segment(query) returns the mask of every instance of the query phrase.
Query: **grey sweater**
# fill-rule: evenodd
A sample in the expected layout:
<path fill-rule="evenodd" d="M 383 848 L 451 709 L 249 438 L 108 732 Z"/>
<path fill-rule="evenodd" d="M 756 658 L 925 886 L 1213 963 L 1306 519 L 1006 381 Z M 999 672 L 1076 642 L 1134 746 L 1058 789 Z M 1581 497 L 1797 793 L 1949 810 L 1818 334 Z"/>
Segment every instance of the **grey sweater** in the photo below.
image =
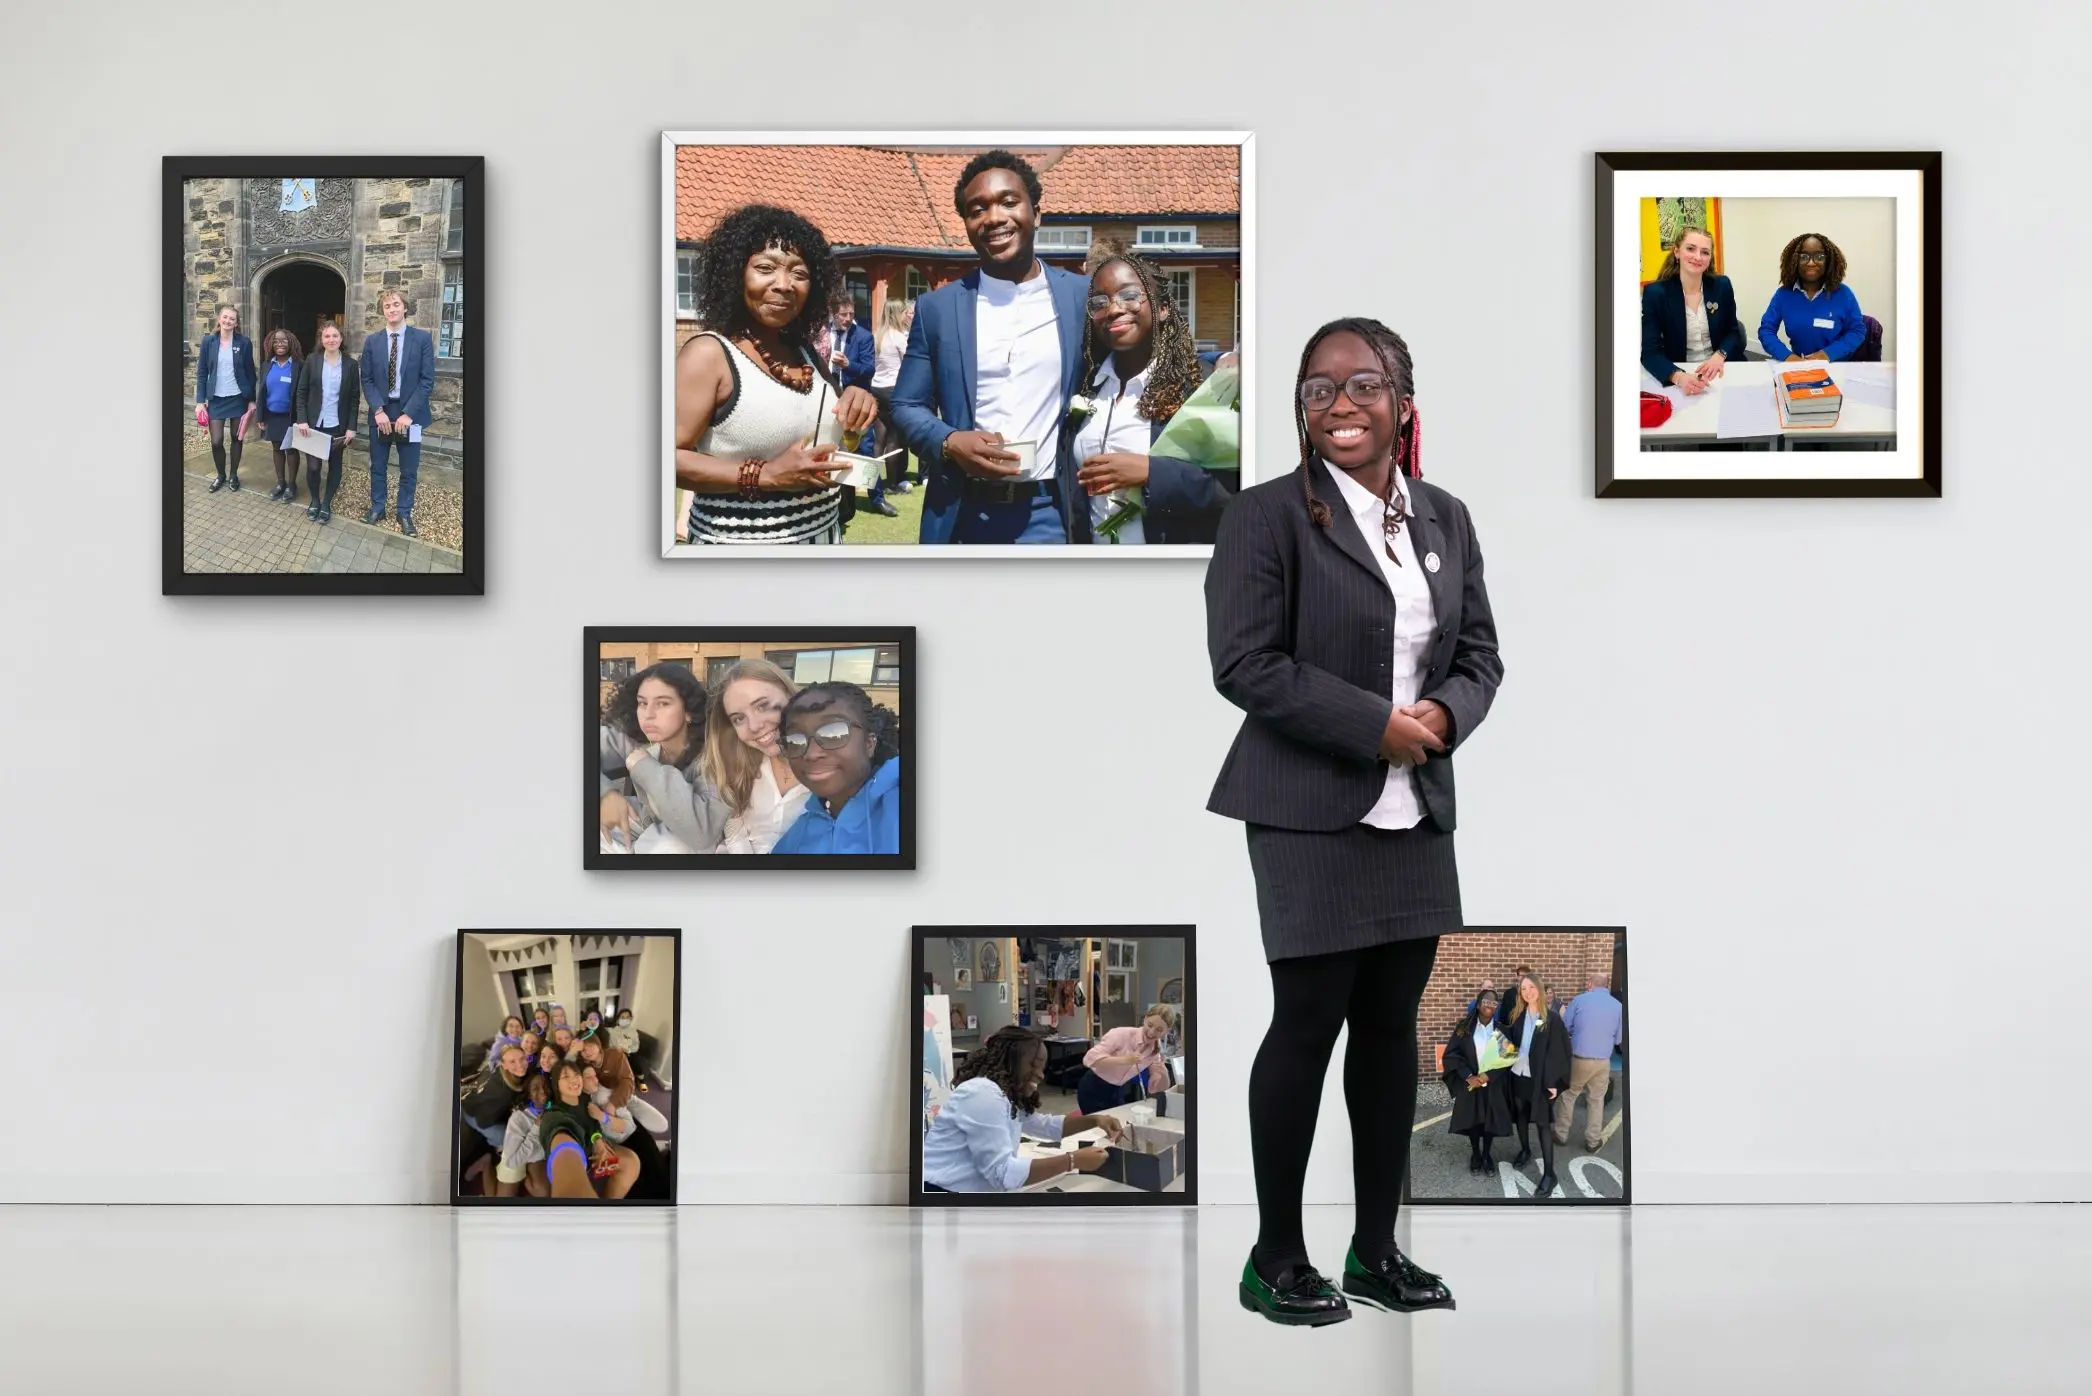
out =
<path fill-rule="evenodd" d="M 731 812 L 721 794 L 693 768 L 686 773 L 651 756 L 647 750 L 616 729 L 605 724 L 599 733 L 599 796 L 614 789 L 642 803 L 648 822 L 658 822 L 694 851 L 709 853 L 720 847 Z M 622 779 L 613 773 L 623 769 Z"/>

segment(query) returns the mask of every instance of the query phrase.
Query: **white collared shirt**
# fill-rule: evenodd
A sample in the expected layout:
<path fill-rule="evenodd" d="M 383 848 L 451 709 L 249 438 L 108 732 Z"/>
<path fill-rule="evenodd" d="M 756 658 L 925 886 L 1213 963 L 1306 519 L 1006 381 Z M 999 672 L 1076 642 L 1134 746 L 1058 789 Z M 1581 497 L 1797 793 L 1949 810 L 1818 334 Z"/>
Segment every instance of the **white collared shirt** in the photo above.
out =
<path fill-rule="evenodd" d="M 977 1076 L 956 1087 L 946 1099 L 923 1140 L 923 1180 L 954 1192 L 1013 1191 L 1026 1185 L 1031 1163 L 1018 1152 L 1021 1133 L 1057 1143 L 1063 1134 L 1064 1118 L 1045 1114 L 1012 1114 L 1009 1099 L 993 1080 Z"/>
<path fill-rule="evenodd" d="M 1472 1036 L 1478 1066 L 1489 1043 L 1498 1030 L 1495 1020 L 1485 1023 L 1478 1018 Z"/>
<path fill-rule="evenodd" d="M 323 358 L 321 368 L 322 401 L 318 419 L 313 425 L 326 430 L 340 427 L 339 406 L 344 360 L 338 358 L 330 362 Z"/>
<path fill-rule="evenodd" d="M 218 397 L 238 395 L 241 391 L 237 382 L 235 353 L 232 340 L 220 339 L 212 391 L 213 396 Z"/>
<path fill-rule="evenodd" d="M 1346 471 L 1330 466 L 1354 525 L 1364 537 L 1369 553 L 1376 559 L 1395 599 L 1396 617 L 1392 635 L 1391 698 L 1397 708 L 1417 701 L 1436 622 L 1435 612 L 1424 570 L 1413 543 L 1413 522 L 1405 521 L 1394 543 L 1401 565 L 1388 557 L 1384 544 L 1383 501 L 1355 482 Z M 1424 816 L 1411 767 L 1390 763 L 1381 796 L 1360 822 L 1383 829 L 1400 830 L 1414 827 Z M 1406 480 L 1396 473 L 1395 483 L 1406 508 L 1414 508 Z"/>
<path fill-rule="evenodd" d="M 1085 417 L 1072 442 L 1072 466 L 1079 469 L 1085 459 L 1109 452 L 1123 452 L 1144 456 L 1149 454 L 1151 423 L 1137 409 L 1150 379 L 1153 362 L 1121 387 L 1113 361 L 1107 355 L 1097 387 L 1092 394 L 1095 409 Z M 1093 524 L 1101 524 L 1125 502 L 1118 491 L 1089 497 Z M 1137 517 L 1118 530 L 1120 544 L 1144 544 L 1142 520 Z"/>
<path fill-rule="evenodd" d="M 744 812 L 729 819 L 719 852 L 736 854 L 768 854 L 803 811 L 810 795 L 809 787 L 799 783 L 788 793 L 781 790 L 770 761 L 765 757 L 750 791 L 750 804 Z"/>
<path fill-rule="evenodd" d="M 390 369 L 390 377 L 386 390 L 387 398 L 398 398 L 400 394 L 400 375 L 403 370 L 406 348 L 404 333 L 406 327 L 403 323 L 397 330 L 387 325 L 385 333 L 389 336 L 385 351 Z M 398 341 L 396 354 L 391 340 L 394 336 Z"/>
<path fill-rule="evenodd" d="M 1064 381 L 1059 332 L 1049 276 L 1042 265 L 1039 274 L 1026 281 L 1013 283 L 982 273 L 976 302 L 976 380 L 975 427 L 983 432 L 999 432 L 1007 442 L 1034 442 L 1037 466 L 1028 478 L 1042 480 L 1054 478 Z"/>

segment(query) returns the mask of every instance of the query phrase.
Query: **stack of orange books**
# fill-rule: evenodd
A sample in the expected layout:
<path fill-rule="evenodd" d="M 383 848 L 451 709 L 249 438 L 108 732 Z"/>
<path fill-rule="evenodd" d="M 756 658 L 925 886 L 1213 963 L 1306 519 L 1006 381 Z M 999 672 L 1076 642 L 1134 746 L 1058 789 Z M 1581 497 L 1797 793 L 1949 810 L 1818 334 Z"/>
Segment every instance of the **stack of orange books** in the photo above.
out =
<path fill-rule="evenodd" d="M 1776 371 L 1775 394 L 1779 403 L 1783 426 L 1796 429 L 1827 428 L 1835 425 L 1842 405 L 1842 394 L 1824 365 L 1813 365 Z"/>

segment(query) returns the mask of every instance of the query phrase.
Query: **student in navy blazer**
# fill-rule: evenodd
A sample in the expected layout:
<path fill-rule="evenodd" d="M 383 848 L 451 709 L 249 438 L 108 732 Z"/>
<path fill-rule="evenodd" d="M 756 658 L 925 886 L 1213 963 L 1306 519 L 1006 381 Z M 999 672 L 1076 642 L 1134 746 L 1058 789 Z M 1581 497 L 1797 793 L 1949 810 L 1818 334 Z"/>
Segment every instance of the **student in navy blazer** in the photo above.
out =
<path fill-rule="evenodd" d="M 379 300 L 386 327 L 367 337 L 360 362 L 363 397 L 370 410 L 370 440 L 371 507 L 364 522 L 375 525 L 384 519 L 387 494 L 386 477 L 388 453 L 397 449 L 400 473 L 399 488 L 394 513 L 402 535 L 417 537 L 412 518 L 421 442 L 411 439 L 413 428 L 427 426 L 431 413 L 430 399 L 435 377 L 434 339 L 427 331 L 407 324 L 407 306 L 403 293 L 388 288 Z"/>
<path fill-rule="evenodd" d="M 252 342 L 238 330 L 239 316 L 234 306 L 220 305 L 215 316 L 216 332 L 200 342 L 197 359 L 197 398 L 199 425 L 207 425 L 217 480 L 209 487 L 212 493 L 229 484 L 236 493 L 240 488 L 238 474 L 245 423 L 256 399 L 256 369 Z"/>
<path fill-rule="evenodd" d="M 1694 227 L 1680 232 L 1656 279 L 1642 290 L 1642 366 L 1658 383 L 1680 387 L 1690 395 L 1697 395 L 1722 374 L 1726 362 L 1743 359 L 1747 345 L 1736 311 L 1734 289 L 1728 277 L 1710 272 L 1714 249 L 1711 234 Z"/>
<path fill-rule="evenodd" d="M 1040 263 L 1034 249 L 1041 189 L 1036 173 L 1020 156 L 992 150 L 970 161 L 956 183 L 953 198 L 981 264 L 960 279 L 917 299 L 915 318 L 892 399 L 892 416 L 909 450 L 921 461 L 927 482 L 919 540 L 923 543 L 1066 543 L 1088 507 L 1067 462 L 1055 460 L 1051 479 L 1018 480 L 1020 455 L 1004 448 L 1004 442 L 1035 441 L 1041 472 L 1057 453 L 1070 400 L 1079 387 L 1086 321 L 1087 278 Z M 985 332 L 995 350 L 985 394 L 979 342 Z M 1056 339 L 1060 362 L 1051 362 Z"/>

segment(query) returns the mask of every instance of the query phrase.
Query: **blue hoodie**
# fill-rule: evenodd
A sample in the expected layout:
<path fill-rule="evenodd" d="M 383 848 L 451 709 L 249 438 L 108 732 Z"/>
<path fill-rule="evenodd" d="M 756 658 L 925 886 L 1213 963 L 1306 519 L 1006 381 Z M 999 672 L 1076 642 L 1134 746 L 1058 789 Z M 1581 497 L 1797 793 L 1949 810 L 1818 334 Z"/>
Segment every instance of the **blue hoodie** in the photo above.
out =
<path fill-rule="evenodd" d="M 900 850 L 900 759 L 895 756 L 878 768 L 836 816 L 830 816 L 819 798 L 809 799 L 801 815 L 772 849 L 772 854 L 898 854 Z"/>

